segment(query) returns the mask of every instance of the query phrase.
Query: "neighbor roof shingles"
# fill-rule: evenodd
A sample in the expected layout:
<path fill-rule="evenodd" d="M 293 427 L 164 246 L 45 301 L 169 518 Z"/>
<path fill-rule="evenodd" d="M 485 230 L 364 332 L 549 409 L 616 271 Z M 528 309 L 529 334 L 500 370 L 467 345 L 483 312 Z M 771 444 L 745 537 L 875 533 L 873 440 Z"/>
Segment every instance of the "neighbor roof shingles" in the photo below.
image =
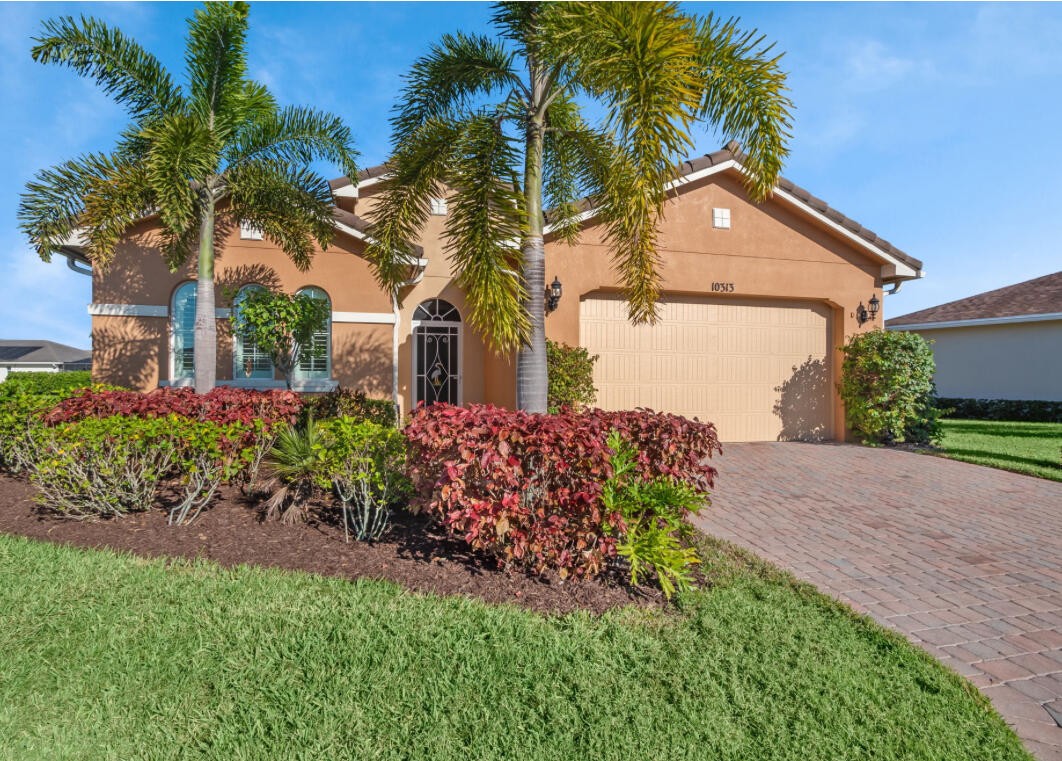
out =
<path fill-rule="evenodd" d="M 86 362 L 91 359 L 91 352 L 73 347 L 46 340 L 0 340 L 0 348 L 3 352 L 5 361 L 13 363 L 63 363 Z M 18 357 L 10 356 L 16 353 L 20 353 Z"/>
<path fill-rule="evenodd" d="M 1052 274 L 903 315 L 886 321 L 886 327 L 978 319 L 984 319 L 1041 314 L 1062 313 L 1062 271 Z"/>
<path fill-rule="evenodd" d="M 923 267 L 923 262 L 907 254 L 873 232 L 831 207 L 824 201 L 814 196 L 807 190 L 782 177 L 778 181 L 778 187 L 797 198 L 835 223 L 844 227 L 866 241 L 920 272 Z M 683 162 L 677 167 L 682 177 L 727 161 L 743 163 L 746 157 L 736 141 L 732 141 L 722 149 Z M 382 164 L 359 171 L 358 176 L 359 182 L 385 175 L 389 170 L 389 164 Z M 350 178 L 345 176 L 329 181 L 331 188 L 335 190 L 351 184 Z M 593 206 L 593 198 L 583 198 L 575 205 L 581 210 L 587 210 Z"/>

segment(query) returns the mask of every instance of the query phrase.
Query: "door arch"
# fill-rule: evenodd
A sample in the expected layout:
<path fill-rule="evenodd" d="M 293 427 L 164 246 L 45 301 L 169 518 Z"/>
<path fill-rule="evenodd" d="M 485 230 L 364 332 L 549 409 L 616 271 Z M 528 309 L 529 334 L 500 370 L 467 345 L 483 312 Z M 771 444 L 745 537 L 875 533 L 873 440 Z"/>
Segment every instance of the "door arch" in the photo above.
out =
<path fill-rule="evenodd" d="M 430 299 L 421 303 L 414 312 L 412 323 L 412 338 L 413 406 L 442 402 L 457 405 L 462 403 L 461 369 L 462 365 L 462 325 L 460 313 L 453 305 L 443 299 Z"/>

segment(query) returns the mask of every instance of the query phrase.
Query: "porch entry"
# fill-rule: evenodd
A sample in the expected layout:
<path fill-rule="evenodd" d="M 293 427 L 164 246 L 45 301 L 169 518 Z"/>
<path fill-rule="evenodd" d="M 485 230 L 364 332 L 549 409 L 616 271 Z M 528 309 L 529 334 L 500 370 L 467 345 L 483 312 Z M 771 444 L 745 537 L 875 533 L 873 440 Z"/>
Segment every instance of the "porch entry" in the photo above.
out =
<path fill-rule="evenodd" d="M 461 375 L 461 318 L 457 309 L 450 303 L 441 299 L 430 299 L 417 306 L 412 321 L 412 358 L 414 406 L 420 403 L 431 404 L 442 402 L 458 405 L 462 402 Z"/>

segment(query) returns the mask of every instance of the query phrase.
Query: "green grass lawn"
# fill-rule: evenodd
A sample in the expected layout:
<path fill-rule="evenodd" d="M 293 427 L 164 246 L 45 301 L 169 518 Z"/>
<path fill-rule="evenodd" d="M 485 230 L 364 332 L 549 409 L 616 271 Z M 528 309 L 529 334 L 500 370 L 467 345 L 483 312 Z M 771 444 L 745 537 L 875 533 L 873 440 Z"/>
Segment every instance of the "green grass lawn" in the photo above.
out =
<path fill-rule="evenodd" d="M 253 568 L 222 569 L 206 561 L 166 563 L 0 536 L 0 759 L 215 759 L 219 760 L 348 759 L 693 760 L 1028 759 L 1017 739 L 967 683 L 900 639 L 810 589 L 724 545 L 704 544 L 708 566 L 718 583 L 684 597 L 677 615 L 627 609 L 600 616 L 585 614 L 549 617 L 513 607 L 413 594 L 390 583 L 342 580 Z"/>
<path fill-rule="evenodd" d="M 1062 481 L 1062 465 L 1059 460 L 1062 447 L 1062 423 L 1005 422 L 995 421 L 949 419 L 943 421 L 945 435 L 942 444 L 942 454 L 953 459 L 1009 470 L 1055 480 Z"/>

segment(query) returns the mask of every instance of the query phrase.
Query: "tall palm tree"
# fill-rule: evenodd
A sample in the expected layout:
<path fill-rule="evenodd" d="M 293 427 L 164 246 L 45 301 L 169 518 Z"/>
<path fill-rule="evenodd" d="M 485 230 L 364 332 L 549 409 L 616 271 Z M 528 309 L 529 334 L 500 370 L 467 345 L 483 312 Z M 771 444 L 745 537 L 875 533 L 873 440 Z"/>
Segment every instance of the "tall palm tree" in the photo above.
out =
<path fill-rule="evenodd" d="M 81 229 L 92 266 L 103 269 L 112 261 L 116 245 L 134 223 L 148 214 L 158 215 L 161 250 L 172 270 L 180 266 L 198 249 L 198 273 L 194 347 L 195 389 L 202 393 L 214 387 L 216 378 L 216 339 L 214 269 L 215 238 L 226 228 L 243 221 L 258 228 L 302 269 L 308 268 L 316 245 L 324 249 L 334 237 L 331 196 L 327 181 L 310 167 L 317 160 L 332 162 L 354 178 L 356 170 L 350 131 L 336 115 L 301 107 L 280 108 L 264 86 L 247 78 L 248 3 L 209 2 L 189 20 L 186 47 L 186 88 L 179 87 L 156 58 L 119 31 L 91 18 L 64 17 L 47 21 L 31 53 L 36 61 L 66 66 L 93 80 L 129 111 L 130 121 L 110 154 L 87 154 L 38 173 L 22 195 L 18 215 L 22 227 L 45 262 L 65 245 L 73 232 Z"/>
<path fill-rule="evenodd" d="M 374 240 L 367 252 L 380 284 L 393 290 L 406 276 L 407 245 L 427 220 L 431 199 L 445 183 L 454 195 L 446 230 L 457 283 L 466 291 L 470 320 L 500 352 L 518 349 L 517 406 L 538 413 L 546 410 L 547 377 L 544 320 L 546 206 L 551 230 L 562 241 L 576 242 L 580 227 L 578 199 L 589 194 L 599 209 L 633 322 L 655 322 L 660 288 L 657 225 L 675 167 L 691 146 L 690 127 L 703 120 L 743 144 L 749 194 L 757 201 L 769 196 L 786 156 L 790 106 L 778 58 L 755 32 L 741 32 L 735 22 L 687 16 L 673 2 L 500 3 L 494 7 L 495 36 L 448 34 L 412 67 L 393 120 L 392 181 L 370 218 Z M 591 125 L 582 113 L 586 104 L 595 104 L 603 117 Z"/>

